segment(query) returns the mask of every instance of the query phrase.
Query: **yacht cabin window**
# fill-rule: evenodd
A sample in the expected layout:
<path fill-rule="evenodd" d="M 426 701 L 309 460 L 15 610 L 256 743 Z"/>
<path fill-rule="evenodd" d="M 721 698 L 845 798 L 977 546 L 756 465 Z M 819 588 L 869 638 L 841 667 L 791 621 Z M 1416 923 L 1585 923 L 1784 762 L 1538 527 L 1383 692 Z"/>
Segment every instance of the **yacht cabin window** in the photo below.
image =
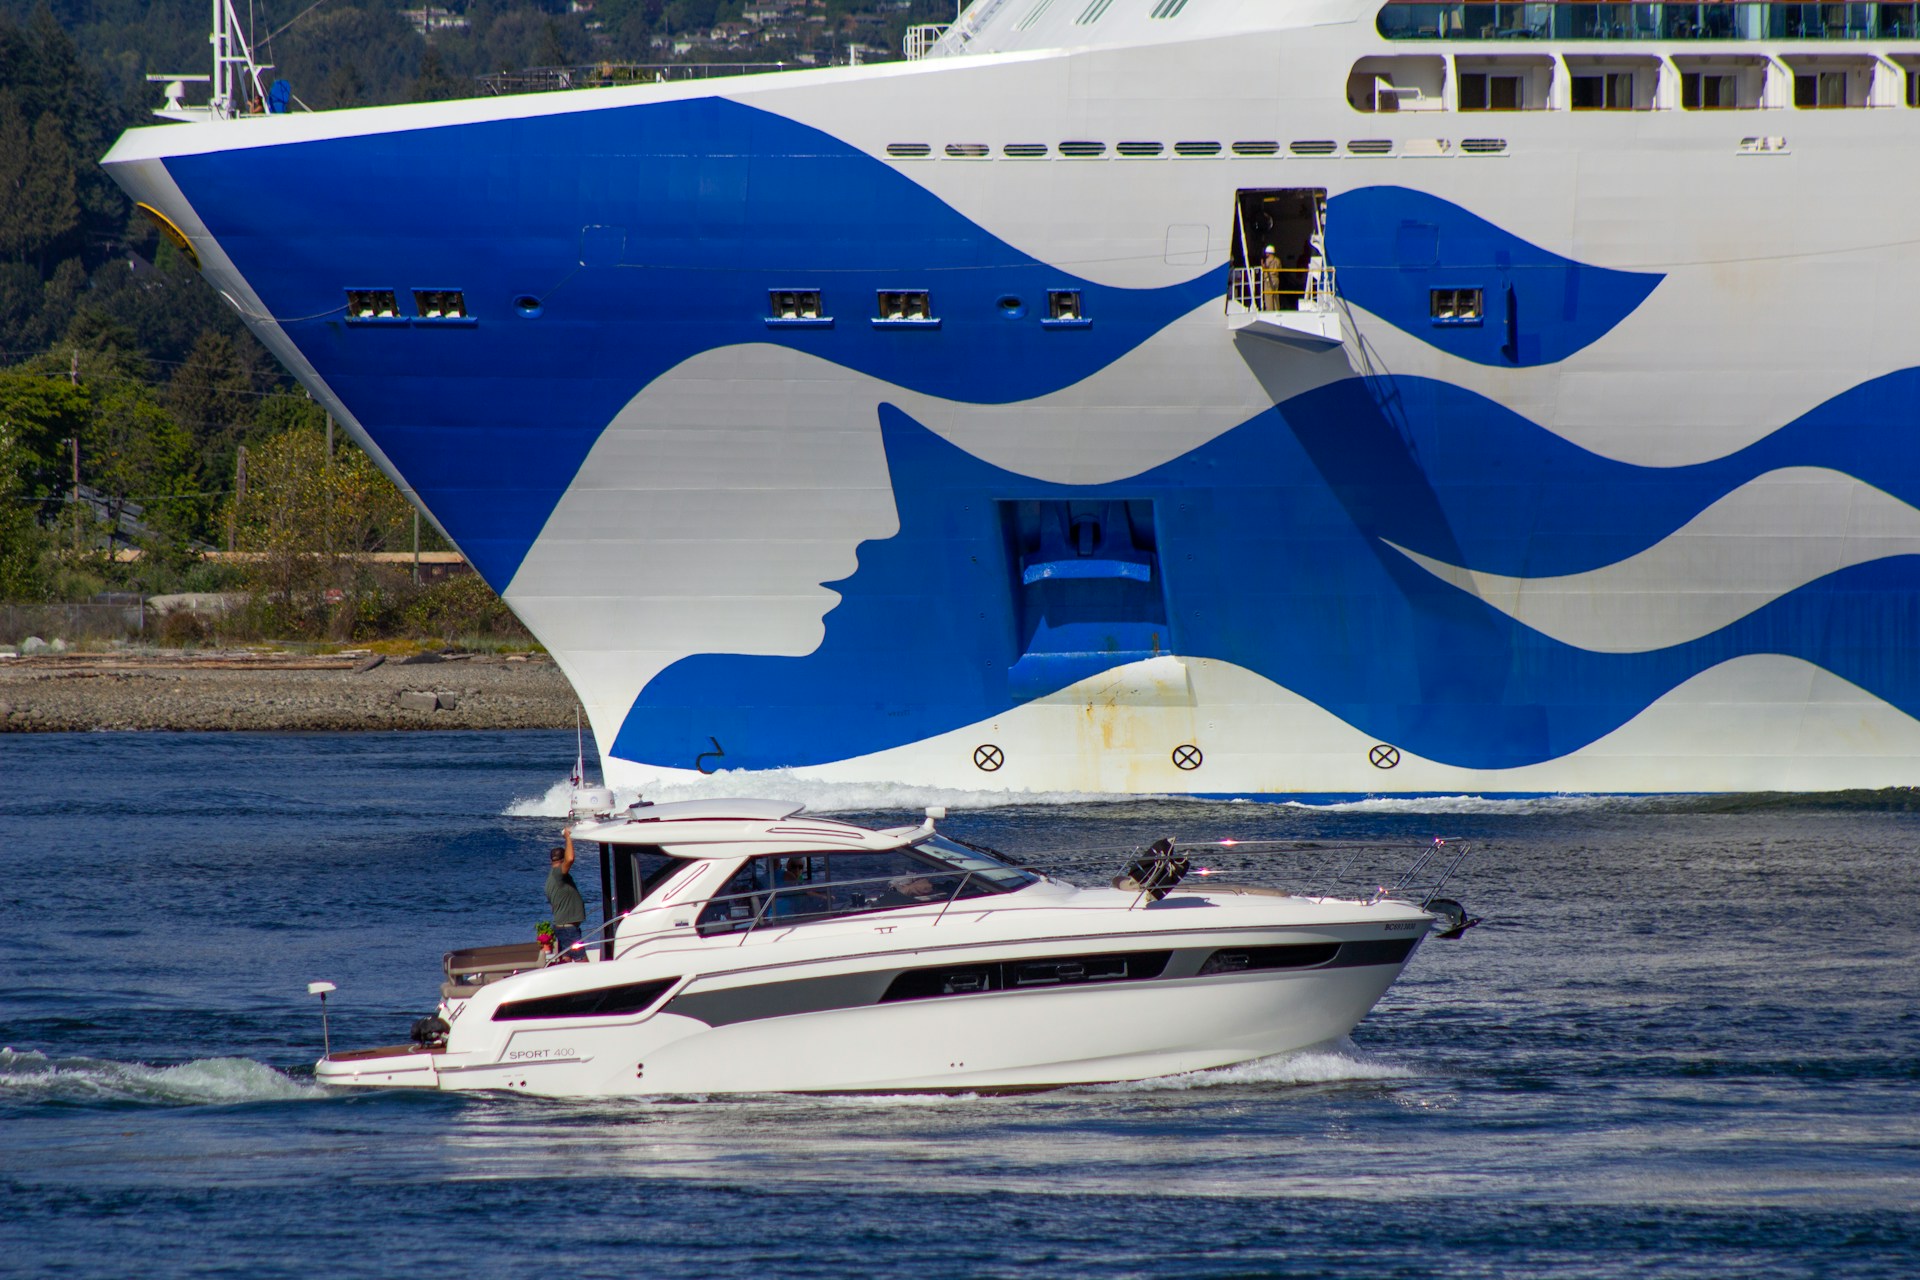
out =
<path fill-rule="evenodd" d="M 1037 877 L 983 851 L 977 851 L 936 835 L 912 848 L 882 851 L 819 852 L 756 856 L 745 860 L 702 910 L 696 925 L 703 936 L 747 930 L 759 926 L 796 924 L 899 908 L 932 905 L 1008 892 L 1034 882 Z"/>

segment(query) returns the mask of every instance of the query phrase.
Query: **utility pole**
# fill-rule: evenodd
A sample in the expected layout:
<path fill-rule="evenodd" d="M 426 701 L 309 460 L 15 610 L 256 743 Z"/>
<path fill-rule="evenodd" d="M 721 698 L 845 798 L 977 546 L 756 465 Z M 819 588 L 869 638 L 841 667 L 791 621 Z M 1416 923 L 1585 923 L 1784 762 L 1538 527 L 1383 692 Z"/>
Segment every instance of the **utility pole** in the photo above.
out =
<path fill-rule="evenodd" d="M 235 551 L 236 537 L 237 509 L 246 496 L 247 478 L 247 450 L 245 445 L 237 446 L 236 459 L 236 476 L 234 501 L 230 504 L 227 534 L 227 551 Z"/>
<path fill-rule="evenodd" d="M 69 438 L 72 451 L 72 492 L 74 535 L 74 551 L 77 557 L 81 549 L 82 533 L 79 450 L 80 444 L 77 435 Z M 79 383 L 78 354 L 76 346 L 70 350 L 70 384 L 77 387 Z"/>
<path fill-rule="evenodd" d="M 325 471 L 325 502 L 323 522 L 324 545 L 326 553 L 330 556 L 333 550 L 331 535 L 334 497 L 332 486 L 332 477 L 334 446 L 334 419 L 329 411 L 326 416 L 326 434 L 324 467 Z"/>
<path fill-rule="evenodd" d="M 72 494 L 74 533 L 74 550 L 77 556 L 81 549 L 82 527 L 80 481 L 80 443 L 77 436 L 69 437 L 72 453 Z"/>
<path fill-rule="evenodd" d="M 417 587 L 420 583 L 420 516 L 417 506 L 413 514 L 413 584 Z"/>

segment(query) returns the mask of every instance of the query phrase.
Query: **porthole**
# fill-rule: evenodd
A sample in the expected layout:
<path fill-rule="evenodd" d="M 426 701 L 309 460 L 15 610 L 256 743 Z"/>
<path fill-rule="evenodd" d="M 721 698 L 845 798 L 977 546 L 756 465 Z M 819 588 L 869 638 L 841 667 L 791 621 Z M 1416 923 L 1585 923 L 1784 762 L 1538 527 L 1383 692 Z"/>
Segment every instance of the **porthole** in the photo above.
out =
<path fill-rule="evenodd" d="M 537 317 L 542 313 L 543 307 L 540 299 L 531 295 L 522 295 L 514 299 L 513 305 L 518 314 L 527 318 Z"/>
<path fill-rule="evenodd" d="M 1010 158 L 1044 158 L 1048 153 L 1047 145 L 1039 143 L 1007 143 L 1002 148 L 1002 154 Z"/>
<path fill-rule="evenodd" d="M 1022 299 L 1012 295 L 1007 295 L 999 298 L 996 303 L 997 309 L 1004 318 L 1017 320 L 1024 317 L 1027 313 L 1027 309 Z"/>

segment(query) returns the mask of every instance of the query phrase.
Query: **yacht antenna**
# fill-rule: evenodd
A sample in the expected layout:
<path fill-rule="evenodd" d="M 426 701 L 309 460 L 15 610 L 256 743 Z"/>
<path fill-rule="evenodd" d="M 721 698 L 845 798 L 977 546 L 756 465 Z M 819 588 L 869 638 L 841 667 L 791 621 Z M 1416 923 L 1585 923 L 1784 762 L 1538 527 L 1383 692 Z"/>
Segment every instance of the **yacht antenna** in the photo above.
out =
<path fill-rule="evenodd" d="M 325 981 L 315 981 L 308 984 L 308 993 L 319 996 L 323 1023 L 323 1057 L 330 1057 L 330 1035 L 326 1002 L 328 993 L 337 990 L 336 984 Z"/>
<path fill-rule="evenodd" d="M 577 805 L 578 793 L 584 782 L 584 741 L 580 710 L 576 706 L 576 744 L 577 750 L 576 761 L 570 779 L 570 797 L 569 810 L 572 811 Z"/>

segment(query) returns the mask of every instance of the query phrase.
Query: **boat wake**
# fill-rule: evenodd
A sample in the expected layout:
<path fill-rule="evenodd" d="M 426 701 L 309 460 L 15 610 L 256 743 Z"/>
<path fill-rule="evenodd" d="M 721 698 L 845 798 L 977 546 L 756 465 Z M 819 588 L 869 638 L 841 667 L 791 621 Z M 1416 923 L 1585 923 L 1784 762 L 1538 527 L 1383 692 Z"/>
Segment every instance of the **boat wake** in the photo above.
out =
<path fill-rule="evenodd" d="M 297 1081 L 263 1063 L 243 1058 L 200 1059 L 168 1067 L 77 1057 L 50 1057 L 39 1052 L 0 1048 L 0 1107 L 149 1105 L 166 1106 L 219 1105 L 272 1101 L 316 1100 L 330 1095 L 320 1086 Z"/>
<path fill-rule="evenodd" d="M 1075 1091 L 1108 1093 L 1161 1092 L 1253 1085 L 1302 1085 L 1412 1079 L 1418 1073 L 1401 1065 L 1362 1054 L 1350 1042 L 1342 1041 L 1338 1046 L 1253 1061 L 1232 1066 L 1136 1081 L 1083 1087 Z"/>

